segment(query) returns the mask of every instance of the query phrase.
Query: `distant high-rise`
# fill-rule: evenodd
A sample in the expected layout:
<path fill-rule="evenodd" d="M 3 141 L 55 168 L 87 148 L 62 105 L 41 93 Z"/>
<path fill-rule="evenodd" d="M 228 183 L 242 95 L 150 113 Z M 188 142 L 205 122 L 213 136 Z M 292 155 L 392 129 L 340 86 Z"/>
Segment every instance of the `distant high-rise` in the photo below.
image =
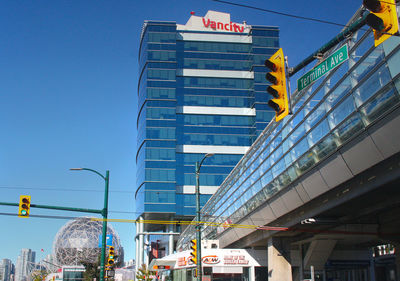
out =
<path fill-rule="evenodd" d="M 18 256 L 16 265 L 15 270 L 15 280 L 13 281 L 25 281 L 29 275 L 30 271 L 29 269 L 33 266 L 32 265 L 35 261 L 35 257 L 36 253 L 30 249 L 25 248 L 21 250 L 21 254 Z"/>
<path fill-rule="evenodd" d="M 3 259 L 0 263 L 0 281 L 10 281 L 10 277 L 12 273 L 12 271 L 13 265 L 11 260 L 7 259 Z"/>
<path fill-rule="evenodd" d="M 249 25 L 245 22 L 239 23 L 232 22 L 230 14 L 212 11 L 208 11 L 204 17 L 192 14 L 185 25 L 162 21 L 145 21 L 142 32 L 139 54 L 138 110 L 137 169 L 136 210 L 138 219 L 151 220 L 191 220 L 195 214 L 196 207 L 195 196 L 195 162 L 201 160 L 206 153 L 215 154 L 203 163 L 200 176 L 201 206 L 205 203 L 216 190 L 258 136 L 275 115 L 274 111 L 268 107 L 267 84 L 265 77 L 266 69 L 263 62 L 279 48 L 279 31 L 277 27 Z M 157 224 L 137 224 L 137 264 L 146 263 L 145 244 L 150 245 L 152 254 L 159 257 L 173 251 L 174 239 L 173 234 L 181 231 L 180 226 Z M 150 239 L 154 244 L 148 242 L 148 233 L 152 233 Z M 159 232 L 169 235 L 153 235 Z"/>

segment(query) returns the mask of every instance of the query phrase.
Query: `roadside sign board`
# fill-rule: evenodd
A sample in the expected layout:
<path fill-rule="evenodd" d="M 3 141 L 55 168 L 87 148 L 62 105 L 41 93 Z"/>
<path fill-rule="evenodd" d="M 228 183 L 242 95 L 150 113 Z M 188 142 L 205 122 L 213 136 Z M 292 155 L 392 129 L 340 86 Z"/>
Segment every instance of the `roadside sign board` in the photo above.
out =
<path fill-rule="evenodd" d="M 297 80 L 297 90 L 300 91 L 308 86 L 315 81 L 340 65 L 349 58 L 348 52 L 348 48 L 347 44 L 345 44 L 324 60 Z"/>
<path fill-rule="evenodd" d="M 113 235 L 109 234 L 107 234 L 106 237 L 106 246 L 112 246 Z M 102 246 L 102 236 L 100 233 L 99 238 L 99 242 L 98 247 L 101 248 Z"/>

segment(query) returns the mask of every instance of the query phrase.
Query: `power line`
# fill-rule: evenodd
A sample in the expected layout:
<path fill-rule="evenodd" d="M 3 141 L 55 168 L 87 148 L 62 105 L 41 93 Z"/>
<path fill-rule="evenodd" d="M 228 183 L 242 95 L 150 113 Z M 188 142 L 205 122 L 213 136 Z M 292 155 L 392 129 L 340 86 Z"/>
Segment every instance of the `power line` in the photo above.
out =
<path fill-rule="evenodd" d="M 358 232 L 350 231 L 319 229 L 311 229 L 297 228 L 274 226 L 264 226 L 250 225 L 238 224 L 216 223 L 209 222 L 203 221 L 204 222 L 176 220 L 178 221 L 158 220 L 140 220 L 118 219 L 107 219 L 108 222 L 138 223 L 151 224 L 169 224 L 192 225 L 202 224 L 204 225 L 227 228 L 241 228 L 257 230 L 272 231 L 288 231 L 295 232 L 318 233 L 323 233 L 355 235 L 382 235 L 383 233 L 367 232 Z M 35 215 L 30 215 L 30 217 L 40 218 L 61 219 L 75 219 L 79 217 L 63 216 Z M 14 213 L 0 213 L 0 215 L 15 216 L 19 216 Z M 102 221 L 105 219 L 99 218 L 93 218 L 93 217 L 89 220 L 96 221 Z M 385 235 L 394 235 L 398 236 L 400 233 L 396 232 L 397 233 L 384 233 Z"/>
<path fill-rule="evenodd" d="M 29 217 L 42 218 L 60 219 L 74 219 L 79 217 L 65 216 L 58 216 L 42 215 L 36 215 L 30 214 Z M 14 213 L 1 213 L 0 211 L 0 215 L 13 216 L 18 216 L 18 214 Z"/>
<path fill-rule="evenodd" d="M 38 188 L 30 187 L 20 187 L 4 186 L 0 186 L 0 189 L 20 190 L 29 190 L 48 191 L 61 191 L 84 192 L 100 192 L 104 193 L 104 190 L 94 189 L 80 189 L 60 188 L 44 188 L 40 187 Z M 116 190 L 109 190 L 110 193 L 135 193 L 134 191 Z"/>
<path fill-rule="evenodd" d="M 41 218 L 58 219 L 69 219 L 67 220 L 79 218 L 81 217 L 71 216 L 63 216 L 45 215 L 38 215 L 30 214 L 29 217 L 37 218 Z M 9 216 L 18 216 L 18 214 L 16 213 L 6 213 L 0 212 L 0 215 Z M 113 211 L 109 211 L 109 213 L 122 213 L 124 212 Z M 132 213 L 134 213 L 133 211 Z"/>
<path fill-rule="evenodd" d="M 346 27 L 346 25 L 338 23 L 320 19 L 308 17 L 292 14 L 280 12 L 272 10 L 256 7 L 248 5 L 231 2 L 222 0 L 210 0 L 212 1 L 226 4 L 236 6 L 252 9 L 256 10 L 275 14 L 293 18 L 305 20 L 312 21 L 320 23 L 328 24 L 337 26 Z"/>

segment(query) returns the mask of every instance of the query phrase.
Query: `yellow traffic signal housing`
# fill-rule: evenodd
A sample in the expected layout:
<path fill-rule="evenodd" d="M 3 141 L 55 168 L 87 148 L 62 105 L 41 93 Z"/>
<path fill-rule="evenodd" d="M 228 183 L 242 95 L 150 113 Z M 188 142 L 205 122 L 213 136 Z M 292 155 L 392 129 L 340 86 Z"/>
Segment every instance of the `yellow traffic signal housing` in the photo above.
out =
<path fill-rule="evenodd" d="M 29 217 L 30 210 L 31 196 L 26 195 L 22 195 L 20 196 L 19 207 L 18 215 L 19 217 L 23 217 L 25 218 Z"/>
<path fill-rule="evenodd" d="M 279 121 L 289 114 L 289 105 L 287 89 L 286 85 L 285 64 L 284 55 L 281 47 L 275 54 L 265 61 L 265 66 L 272 71 L 266 74 L 266 79 L 272 84 L 267 88 L 267 92 L 272 95 L 273 99 L 268 101 L 268 105 L 275 110 L 276 114 L 276 121 Z"/>
<path fill-rule="evenodd" d="M 369 26 L 373 28 L 374 34 L 375 47 L 377 46 L 393 35 L 397 33 L 399 28 L 398 19 L 395 0 L 387 0 L 383 1 L 373 0 L 363 0 L 363 5 L 372 12 L 367 15 L 366 22 Z"/>
<path fill-rule="evenodd" d="M 192 241 L 191 239 L 191 247 L 190 247 L 192 251 L 190 253 L 192 262 L 195 264 L 197 264 L 197 239 L 193 239 Z"/>
<path fill-rule="evenodd" d="M 114 248 L 115 247 L 111 246 L 109 248 L 108 262 L 108 266 L 113 266 L 115 261 L 114 262 L 115 255 Z"/>

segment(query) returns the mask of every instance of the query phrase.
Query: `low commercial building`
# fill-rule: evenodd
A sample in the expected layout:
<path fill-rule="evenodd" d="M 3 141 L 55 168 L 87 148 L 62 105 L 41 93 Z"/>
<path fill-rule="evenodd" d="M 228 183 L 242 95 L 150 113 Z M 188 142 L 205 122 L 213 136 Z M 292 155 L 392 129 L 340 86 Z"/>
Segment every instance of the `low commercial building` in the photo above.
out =
<path fill-rule="evenodd" d="M 265 251 L 248 249 L 202 249 L 202 258 L 203 280 L 228 280 L 237 281 L 246 280 L 250 281 L 261 280 L 266 280 L 267 276 L 266 259 L 267 259 Z M 175 254 L 169 255 L 160 259 L 154 259 L 150 264 L 150 269 L 157 271 L 158 280 L 190 281 L 194 280 L 196 266 L 191 259 L 190 250 L 186 250 Z"/>

